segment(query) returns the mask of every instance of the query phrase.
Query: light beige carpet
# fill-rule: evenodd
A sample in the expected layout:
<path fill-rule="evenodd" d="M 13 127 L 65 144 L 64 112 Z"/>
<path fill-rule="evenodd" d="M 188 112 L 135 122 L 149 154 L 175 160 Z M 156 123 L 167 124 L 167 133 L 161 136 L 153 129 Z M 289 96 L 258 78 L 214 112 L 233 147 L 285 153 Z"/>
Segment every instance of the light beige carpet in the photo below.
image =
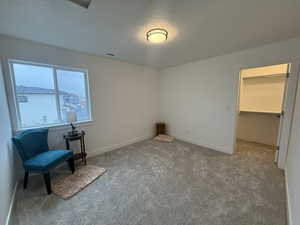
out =
<path fill-rule="evenodd" d="M 53 182 L 52 187 L 53 192 L 58 195 L 65 199 L 69 199 L 70 198 L 82 190 L 95 180 L 106 172 L 105 168 L 98 167 L 96 166 L 88 165 L 80 168 L 76 170 L 74 174 L 68 176 Z"/>
<path fill-rule="evenodd" d="M 236 152 L 232 155 L 221 153 L 199 146 L 180 141 L 168 143 L 151 140 L 147 140 L 94 157 L 88 158 L 89 165 L 96 165 L 107 168 L 107 172 L 88 187 L 67 201 L 60 200 L 55 194 L 46 198 L 45 187 L 41 176 L 32 176 L 30 180 L 30 187 L 24 191 L 21 184 L 19 185 L 12 218 L 12 225 L 286 225 L 286 202 L 284 173 L 273 163 L 275 152 L 261 147 L 255 147 L 246 143 L 237 143 Z M 65 176 L 71 174 L 66 165 L 56 170 Z M 60 178 L 55 173 L 55 178 Z"/>

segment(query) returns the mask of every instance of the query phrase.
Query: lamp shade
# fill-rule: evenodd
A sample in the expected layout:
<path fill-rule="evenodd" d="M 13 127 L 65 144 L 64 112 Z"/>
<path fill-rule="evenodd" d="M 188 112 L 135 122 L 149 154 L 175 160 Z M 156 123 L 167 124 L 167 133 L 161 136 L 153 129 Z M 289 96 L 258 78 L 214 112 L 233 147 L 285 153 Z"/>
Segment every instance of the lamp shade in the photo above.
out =
<path fill-rule="evenodd" d="M 66 118 L 68 123 L 72 123 L 77 122 L 77 115 L 75 111 L 69 111 L 68 113 L 67 111 Z"/>

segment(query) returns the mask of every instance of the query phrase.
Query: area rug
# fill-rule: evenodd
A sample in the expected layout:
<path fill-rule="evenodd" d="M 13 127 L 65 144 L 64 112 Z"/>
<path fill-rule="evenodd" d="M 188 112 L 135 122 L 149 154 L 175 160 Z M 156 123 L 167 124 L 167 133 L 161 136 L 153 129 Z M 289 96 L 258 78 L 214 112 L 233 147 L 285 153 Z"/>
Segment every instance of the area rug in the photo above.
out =
<path fill-rule="evenodd" d="M 80 168 L 76 170 L 74 174 L 68 176 L 57 180 L 53 182 L 52 187 L 53 192 L 59 196 L 60 196 L 65 199 L 69 199 L 70 198 L 82 190 L 90 184 L 95 180 L 106 172 L 105 168 L 98 167 L 96 166 L 88 165 Z"/>

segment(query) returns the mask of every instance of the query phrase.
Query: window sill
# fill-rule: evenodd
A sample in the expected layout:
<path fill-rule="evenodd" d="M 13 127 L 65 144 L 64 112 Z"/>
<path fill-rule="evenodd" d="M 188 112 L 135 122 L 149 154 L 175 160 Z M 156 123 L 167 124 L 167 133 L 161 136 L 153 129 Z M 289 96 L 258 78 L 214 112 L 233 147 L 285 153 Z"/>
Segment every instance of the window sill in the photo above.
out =
<path fill-rule="evenodd" d="M 71 128 L 69 123 L 65 123 L 67 124 L 60 124 L 44 126 L 37 127 L 25 128 L 15 130 L 15 134 L 16 133 L 31 129 L 48 128 L 50 133 L 58 130 L 67 130 Z M 93 120 L 89 120 L 87 121 L 83 121 L 74 123 L 75 126 L 79 128 L 93 125 L 94 121 Z"/>

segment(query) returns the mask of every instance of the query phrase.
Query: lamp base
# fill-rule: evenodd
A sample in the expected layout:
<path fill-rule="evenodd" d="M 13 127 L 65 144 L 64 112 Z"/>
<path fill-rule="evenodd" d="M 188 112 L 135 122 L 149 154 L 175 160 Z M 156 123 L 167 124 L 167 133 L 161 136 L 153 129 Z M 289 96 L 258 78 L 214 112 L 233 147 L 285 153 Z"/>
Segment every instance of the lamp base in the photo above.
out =
<path fill-rule="evenodd" d="M 70 136 L 77 136 L 79 132 L 76 130 L 71 130 L 73 131 L 69 131 L 68 134 Z"/>

